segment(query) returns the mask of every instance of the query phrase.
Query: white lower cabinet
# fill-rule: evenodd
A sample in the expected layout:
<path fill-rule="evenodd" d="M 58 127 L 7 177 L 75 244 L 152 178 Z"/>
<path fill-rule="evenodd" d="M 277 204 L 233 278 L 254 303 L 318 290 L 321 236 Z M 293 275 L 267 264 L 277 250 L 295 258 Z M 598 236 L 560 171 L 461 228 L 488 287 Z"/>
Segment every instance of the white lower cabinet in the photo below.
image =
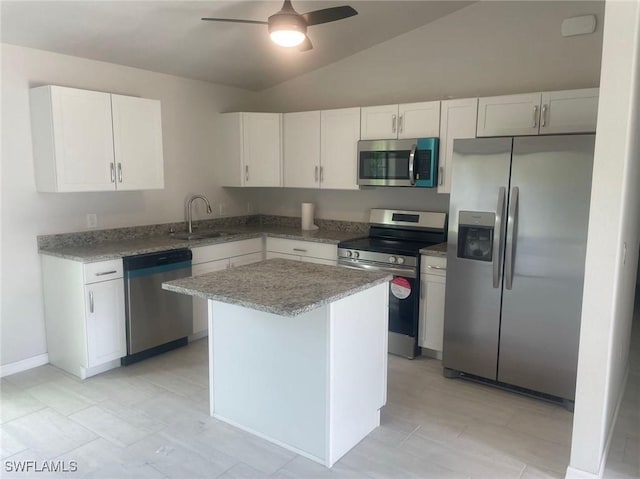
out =
<path fill-rule="evenodd" d="M 192 248 L 192 275 L 195 276 L 257 262 L 263 260 L 263 242 L 261 237 L 252 239 Z M 208 329 L 208 303 L 206 299 L 193 297 L 193 336 L 205 336 Z"/>
<path fill-rule="evenodd" d="M 322 264 L 333 265 L 337 265 L 337 245 L 316 242 L 267 237 L 266 242 L 266 259 L 281 258 L 308 262 Z"/>
<path fill-rule="evenodd" d="M 119 359 L 126 355 L 125 313 L 122 259 L 87 264 L 57 257 L 41 255 L 45 307 L 45 316 L 49 362 L 54 365 L 82 379 L 119 366 Z"/>
<path fill-rule="evenodd" d="M 419 329 L 419 346 L 434 351 L 439 355 L 442 351 L 443 345 L 444 312 L 445 298 L 446 268 L 446 258 L 422 255 L 421 266 Z"/>

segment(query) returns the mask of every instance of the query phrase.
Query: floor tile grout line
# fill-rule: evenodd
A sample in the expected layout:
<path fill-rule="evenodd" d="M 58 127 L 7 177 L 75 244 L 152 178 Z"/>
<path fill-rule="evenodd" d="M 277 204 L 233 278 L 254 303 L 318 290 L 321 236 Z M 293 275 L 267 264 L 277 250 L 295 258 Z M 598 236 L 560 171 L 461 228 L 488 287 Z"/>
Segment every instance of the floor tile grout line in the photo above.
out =
<path fill-rule="evenodd" d="M 401 448 L 411 436 L 413 436 L 421 427 L 421 425 L 419 424 L 397 445 L 396 444 L 396 448 Z"/>

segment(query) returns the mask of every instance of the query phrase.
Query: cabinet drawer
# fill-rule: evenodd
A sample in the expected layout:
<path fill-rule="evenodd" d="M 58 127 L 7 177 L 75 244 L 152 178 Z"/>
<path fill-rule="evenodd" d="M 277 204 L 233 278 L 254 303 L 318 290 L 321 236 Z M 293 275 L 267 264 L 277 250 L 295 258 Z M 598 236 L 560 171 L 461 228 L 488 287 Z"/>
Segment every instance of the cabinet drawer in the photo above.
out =
<path fill-rule="evenodd" d="M 442 276 L 446 275 L 447 259 L 444 257 L 438 257 L 432 256 L 422 255 L 421 262 L 421 274 L 437 275 Z"/>
<path fill-rule="evenodd" d="M 201 246 L 192 248 L 192 264 L 196 264 L 223 259 L 246 254 L 254 253 L 262 251 L 262 238 L 254 238 L 243 240 L 205 246 Z"/>
<path fill-rule="evenodd" d="M 302 258 L 309 257 L 319 258 L 336 261 L 337 259 L 337 245 L 322 243 L 268 237 L 266 244 L 266 250 L 269 252 L 276 252 L 301 256 Z"/>
<path fill-rule="evenodd" d="M 122 259 L 90 263 L 83 264 L 84 283 L 89 284 L 123 277 L 123 266 Z"/>

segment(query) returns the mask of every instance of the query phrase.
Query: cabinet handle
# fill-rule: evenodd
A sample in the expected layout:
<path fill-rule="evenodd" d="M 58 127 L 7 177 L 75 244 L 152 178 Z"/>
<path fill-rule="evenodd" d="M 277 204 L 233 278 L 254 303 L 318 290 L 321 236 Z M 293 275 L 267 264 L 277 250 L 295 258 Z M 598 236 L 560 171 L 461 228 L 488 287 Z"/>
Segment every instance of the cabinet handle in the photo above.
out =
<path fill-rule="evenodd" d="M 111 183 L 115 183 L 115 165 L 112 161 L 110 164 L 110 169 Z"/>
<path fill-rule="evenodd" d="M 428 265 L 427 268 L 430 269 L 445 271 L 448 269 L 446 267 L 434 266 Z"/>
<path fill-rule="evenodd" d="M 324 171 L 323 166 L 320 166 L 320 182 L 322 183 L 324 180 Z"/>
<path fill-rule="evenodd" d="M 94 296 L 93 291 L 90 291 L 89 294 L 89 310 L 92 315 L 94 312 Z"/>
<path fill-rule="evenodd" d="M 548 108 L 546 104 L 545 103 L 542 107 L 542 109 L 541 116 L 542 114 L 541 123 L 541 127 L 545 127 L 546 126 L 546 122 L 547 110 Z"/>
<path fill-rule="evenodd" d="M 444 168 L 441 166 L 440 166 L 438 171 L 439 171 L 438 185 L 443 185 L 444 177 Z"/>
<path fill-rule="evenodd" d="M 398 127 L 399 133 L 402 133 L 404 130 L 404 119 L 403 115 L 400 115 L 399 118 L 398 123 Z"/>
<path fill-rule="evenodd" d="M 119 161 L 118 166 L 118 179 L 121 184 L 123 180 L 123 176 L 122 165 Z"/>
<path fill-rule="evenodd" d="M 307 253 L 307 250 L 306 249 L 294 248 L 293 247 L 293 251 L 298 252 Z"/>
<path fill-rule="evenodd" d="M 319 173 L 318 175 L 319 168 L 317 165 L 315 168 L 315 182 L 318 182 L 319 178 Z"/>
<path fill-rule="evenodd" d="M 249 181 L 249 166 L 247 165 L 245 165 L 245 181 Z"/>
<path fill-rule="evenodd" d="M 422 281 L 420 284 L 420 298 L 421 300 L 424 299 L 424 284 Z"/>
<path fill-rule="evenodd" d="M 397 115 L 393 114 L 395 115 L 392 115 L 392 133 L 396 133 L 396 129 Z"/>
<path fill-rule="evenodd" d="M 537 127 L 538 115 L 538 105 L 534 105 L 533 108 L 533 123 L 532 127 L 535 128 Z"/>
<path fill-rule="evenodd" d="M 117 271 L 115 270 L 110 270 L 112 271 L 100 272 L 95 273 L 95 276 L 102 276 L 117 273 Z"/>

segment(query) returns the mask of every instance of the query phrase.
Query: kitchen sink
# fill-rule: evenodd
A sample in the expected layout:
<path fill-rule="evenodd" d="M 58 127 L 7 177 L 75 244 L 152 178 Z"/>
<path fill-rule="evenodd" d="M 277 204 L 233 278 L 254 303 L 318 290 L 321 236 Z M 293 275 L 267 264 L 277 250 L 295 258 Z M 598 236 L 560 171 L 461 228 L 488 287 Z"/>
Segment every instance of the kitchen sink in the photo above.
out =
<path fill-rule="evenodd" d="M 203 231 L 199 232 L 190 233 L 186 232 L 181 232 L 172 234 L 171 237 L 178 240 L 195 240 L 212 238 L 216 238 L 230 235 L 231 233 L 227 232 L 215 231 Z"/>

